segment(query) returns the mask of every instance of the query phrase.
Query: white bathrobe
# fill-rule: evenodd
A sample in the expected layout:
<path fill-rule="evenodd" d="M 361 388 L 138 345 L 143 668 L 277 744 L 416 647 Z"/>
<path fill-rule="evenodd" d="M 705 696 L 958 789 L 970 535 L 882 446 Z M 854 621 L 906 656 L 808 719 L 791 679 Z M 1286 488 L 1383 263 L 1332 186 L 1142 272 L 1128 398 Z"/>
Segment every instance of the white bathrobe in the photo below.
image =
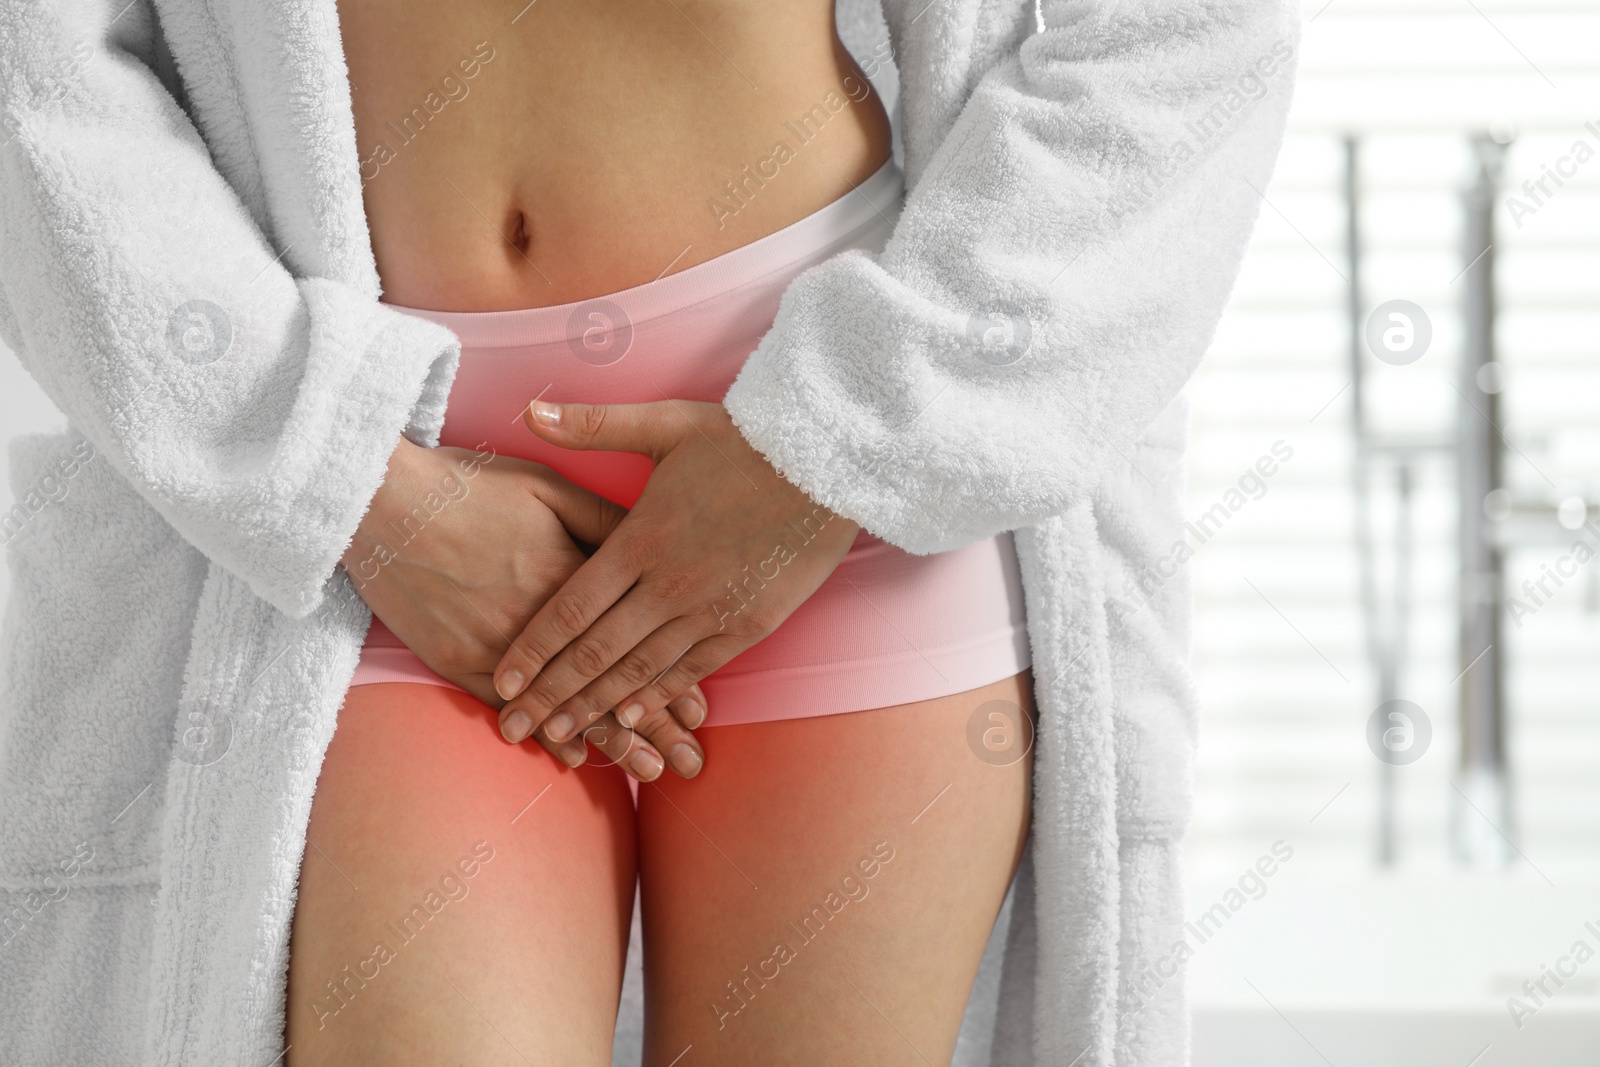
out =
<path fill-rule="evenodd" d="M 435 444 L 459 349 L 449 331 L 379 304 L 335 0 L 0 0 L 0 334 L 67 417 L 70 430 L 18 440 L 9 459 L 17 508 L 1 518 L 12 580 L 4 627 L 0 798 L 0 1062 L 7 1064 L 267 1065 L 282 1053 L 288 936 L 312 793 L 370 615 L 337 565 L 401 435 Z M 1033 835 L 1006 924 L 973 1000 L 958 1062 L 1087 1067 L 1183 1064 L 1180 840 L 1187 822 L 1195 711 L 1185 671 L 1187 584 L 1161 560 L 1179 538 L 1185 382 L 1208 343 L 1236 273 L 1281 136 L 1299 38 L 1289 0 L 1045 0 L 1038 30 L 1034 0 L 881 0 L 839 0 L 841 31 L 895 108 L 909 201 L 884 253 L 845 253 L 800 275 L 725 401 L 742 431 L 790 480 L 886 541 L 922 554 L 1017 530 L 1039 711 Z"/>

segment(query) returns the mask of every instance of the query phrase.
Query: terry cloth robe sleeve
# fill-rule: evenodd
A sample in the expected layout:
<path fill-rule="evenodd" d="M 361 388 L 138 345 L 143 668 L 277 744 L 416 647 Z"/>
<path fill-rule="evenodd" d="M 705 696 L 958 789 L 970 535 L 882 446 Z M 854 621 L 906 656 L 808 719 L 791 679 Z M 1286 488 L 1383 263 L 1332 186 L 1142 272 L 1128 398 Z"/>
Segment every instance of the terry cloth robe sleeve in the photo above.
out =
<path fill-rule="evenodd" d="M 459 348 L 449 331 L 378 304 L 377 288 L 328 278 L 295 278 L 235 189 L 224 179 L 184 109 L 152 66 L 158 33 L 150 8 L 136 0 L 0 0 L 0 303 L 4 338 L 48 395 L 138 493 L 197 550 L 245 580 L 256 594 L 292 617 L 312 612 L 379 483 L 402 432 L 423 444 L 435 443 Z"/>
<path fill-rule="evenodd" d="M 747 440 L 811 497 L 906 551 L 931 554 L 1032 524 L 1080 503 L 1185 384 L 1209 342 L 1237 271 L 1284 128 L 1298 36 L 1298 12 L 1284 0 L 1044 0 L 1042 30 L 1034 33 L 1032 3 L 973 19 L 975 6 L 886 0 L 887 21 L 905 89 L 903 121 L 908 197 L 884 252 L 849 251 L 803 272 L 785 293 L 777 317 L 723 400 Z M 916 102 L 950 98 L 913 82 L 954 77 L 974 86 L 957 111 L 942 115 Z"/>

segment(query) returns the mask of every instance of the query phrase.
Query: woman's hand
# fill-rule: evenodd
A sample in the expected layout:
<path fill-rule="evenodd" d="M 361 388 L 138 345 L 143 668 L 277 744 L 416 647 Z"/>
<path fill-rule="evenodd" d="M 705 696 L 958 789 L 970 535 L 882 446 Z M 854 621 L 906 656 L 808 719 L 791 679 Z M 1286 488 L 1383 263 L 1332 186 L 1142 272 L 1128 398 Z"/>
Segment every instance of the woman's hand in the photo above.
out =
<path fill-rule="evenodd" d="M 514 635 L 587 558 L 576 541 L 599 544 L 622 520 L 626 510 L 567 481 L 543 466 L 510 457 L 456 448 L 426 449 L 403 440 L 391 458 L 388 473 L 342 561 L 361 594 L 380 619 L 431 668 L 495 708 L 500 705 L 490 674 Z M 687 729 L 704 722 L 706 703 L 697 686 L 683 686 L 674 693 L 671 713 L 639 729 L 648 741 L 608 720 L 596 724 L 585 736 L 637 779 L 654 780 L 663 768 L 662 752 L 674 754 L 673 769 L 686 777 L 698 772 L 704 754 Z M 541 732 L 538 740 L 569 767 L 586 759 L 585 738 L 566 733 L 556 741 Z M 508 741 L 521 742 L 531 730 L 511 729 Z"/>
<path fill-rule="evenodd" d="M 537 613 L 501 659 L 495 674 L 495 689 L 509 701 L 502 710 L 502 729 L 519 713 L 558 740 L 615 707 L 618 721 L 644 730 L 666 719 L 669 698 L 768 635 L 820 586 L 847 553 L 860 528 L 820 505 L 782 477 L 738 432 L 724 408 L 716 404 L 673 400 L 634 405 L 531 404 L 523 419 L 542 439 L 565 448 L 640 452 L 652 458 L 656 467 L 635 506 L 591 557 Z"/>

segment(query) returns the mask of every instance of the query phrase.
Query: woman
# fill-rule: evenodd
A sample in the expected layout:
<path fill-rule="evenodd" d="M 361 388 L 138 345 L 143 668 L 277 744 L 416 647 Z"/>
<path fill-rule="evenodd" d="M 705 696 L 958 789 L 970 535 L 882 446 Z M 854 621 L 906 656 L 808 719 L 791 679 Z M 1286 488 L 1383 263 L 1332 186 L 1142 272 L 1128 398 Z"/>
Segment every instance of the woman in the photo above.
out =
<path fill-rule="evenodd" d="M 880 251 L 901 205 L 887 112 L 834 31 L 832 3 L 535 6 L 501 28 L 491 6 L 414 9 L 350 0 L 340 8 L 368 217 L 385 300 L 453 330 L 464 346 L 437 453 L 403 443 L 344 560 L 377 622 L 318 780 L 290 950 L 288 1062 L 293 1065 L 450 1061 L 608 1064 L 637 876 L 645 919 L 646 1063 L 667 1064 L 692 1045 L 696 1063 L 895 1062 L 917 1052 L 948 1061 L 974 974 L 1026 837 L 1029 757 L 1023 746 L 995 766 L 972 757 L 966 723 L 988 704 L 1003 727 L 1031 702 L 1021 584 L 1009 533 L 940 556 L 915 557 L 871 537 L 779 478 L 717 403 L 771 324 L 787 284 L 809 266 L 847 250 Z M 495 680 L 501 697 L 519 696 L 511 671 L 540 681 L 503 708 L 486 683 L 509 638 L 541 609 L 555 618 L 600 598 L 570 576 L 584 559 L 572 538 L 602 545 L 581 574 L 592 581 L 613 560 L 650 559 L 650 573 L 621 578 L 633 603 L 670 601 L 683 634 L 652 615 L 631 627 L 620 610 L 561 648 L 533 636 Z M 386 929 L 481 835 L 494 856 L 427 933 Z M 467 493 L 398 544 L 394 530 L 448 463 L 483 454 Z M 617 401 L 597 433 L 573 437 L 593 408 L 567 405 L 559 426 L 518 418 L 536 393 L 542 401 Z M 566 499 L 538 526 L 518 514 L 529 478 Z M 548 144 L 614 165 L 550 168 Z M 503 749 L 536 734 L 562 758 Z M 593 678 L 631 653 L 627 684 Z M 435 116 L 421 102 L 434 87 L 456 97 Z M 508 555 L 542 571 L 539 585 L 520 581 Z M 946 807 L 909 822 L 945 789 Z M 727 99 L 710 123 L 697 102 Z M 623 771 L 643 782 L 636 810 Z M 607 757 L 584 767 L 586 739 Z M 907 766 L 886 775 L 885 752 Z"/>
<path fill-rule="evenodd" d="M 7 1061 L 304 1062 L 405 1059 L 382 1042 L 473 1061 L 604 1061 L 638 855 L 647 933 L 648 1062 L 938 1061 L 950 1056 L 987 934 L 1032 816 L 992 1025 L 995 1062 L 1168 1063 L 1182 1058 L 1181 993 L 1171 968 L 1188 730 L 1181 578 L 1144 591 L 1150 611 L 1110 611 L 1123 585 L 1174 540 L 1183 384 L 1220 311 L 1280 135 L 1296 34 L 1284 9 L 1258 4 L 1044 5 L 1040 30 L 1031 4 L 885 5 L 902 94 L 903 206 L 876 97 L 850 95 L 866 66 L 890 72 L 869 8 L 841 6 L 847 55 L 822 4 L 752 14 L 736 5 L 430 12 L 313 4 L 102 6 L 85 12 L 14 0 L 4 6 L 3 334 L 75 427 L 18 446 L 12 477 L 26 506 L 10 544 L 15 592 L 8 616 L 5 892 Z M 610 294 L 616 307 L 566 334 L 578 377 L 511 391 L 513 445 L 469 437 L 497 404 L 493 353 L 567 339 L 494 330 Z M 762 659 L 831 639 L 830 658 L 782 664 L 792 680 L 886 646 L 898 625 L 932 625 L 931 683 L 892 673 L 803 691 L 779 716 Z M 896 597 L 948 584 L 897 579 L 895 569 L 982 557 L 991 568 L 959 612 L 898 598 L 873 621 L 871 578 Z M 730 368 L 758 304 L 733 312 L 719 268 L 796 272 Z M 846 98 L 814 140 L 776 163 L 769 131 L 832 93 Z M 1035 699 L 1040 731 L 1032 757 L 990 759 L 986 727 L 1019 725 Z M 1007 573 L 1026 589 L 1027 658 L 991 659 L 1018 606 Z M 624 296 L 677 292 L 662 317 L 687 326 L 670 344 Z M 614 767 L 574 768 L 584 738 L 642 779 L 637 813 Z M 763 181 L 707 210 L 706 177 L 746 180 L 745 161 Z M 971 674 L 940 655 L 982 637 L 987 653 Z M 687 319 L 687 290 L 709 293 L 710 324 Z M 490 738 L 535 736 L 564 758 Z M 846 214 L 860 190 L 881 221 Z"/>

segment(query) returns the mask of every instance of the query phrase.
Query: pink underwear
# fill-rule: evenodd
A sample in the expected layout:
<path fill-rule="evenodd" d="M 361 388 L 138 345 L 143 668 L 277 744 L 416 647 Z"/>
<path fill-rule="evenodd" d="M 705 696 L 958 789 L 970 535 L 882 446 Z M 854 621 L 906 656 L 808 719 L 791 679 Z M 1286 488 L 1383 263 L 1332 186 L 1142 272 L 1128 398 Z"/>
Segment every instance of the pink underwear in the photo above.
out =
<path fill-rule="evenodd" d="M 903 201 L 903 177 L 892 159 L 851 193 L 767 237 L 666 277 L 608 296 L 558 306 L 477 313 L 398 309 L 446 326 L 460 338 L 463 354 L 448 402 L 441 443 L 538 461 L 578 484 L 628 507 L 635 502 L 651 471 L 650 460 L 637 454 L 564 451 L 541 442 L 524 427 L 519 414 L 536 396 L 559 402 L 630 403 L 674 398 L 718 402 L 774 320 L 783 291 L 801 271 L 848 248 L 881 252 Z M 898 705 L 963 692 L 1015 675 L 1030 666 L 1020 575 L 1009 532 L 944 554 L 911 555 L 862 531 L 834 574 L 775 631 L 703 680 L 710 725 L 725 725 L 849 712 Z M 352 685 L 400 681 L 457 688 L 424 664 L 374 617 Z"/>

